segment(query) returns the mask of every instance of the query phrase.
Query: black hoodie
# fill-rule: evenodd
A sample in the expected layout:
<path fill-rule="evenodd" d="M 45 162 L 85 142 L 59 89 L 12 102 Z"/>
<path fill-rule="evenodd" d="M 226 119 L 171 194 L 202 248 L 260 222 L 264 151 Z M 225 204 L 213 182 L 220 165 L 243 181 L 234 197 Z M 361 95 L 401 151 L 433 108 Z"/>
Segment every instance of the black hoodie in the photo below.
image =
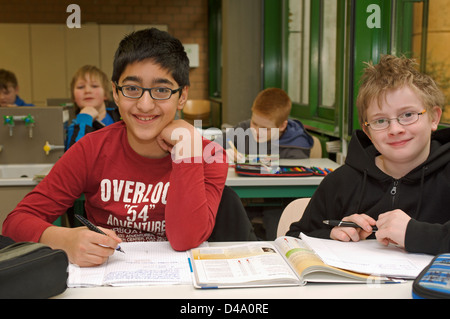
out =
<path fill-rule="evenodd" d="M 326 238 L 330 238 L 331 227 L 323 224 L 323 220 L 334 219 L 339 220 L 346 216 L 358 213 L 364 213 L 377 220 L 379 214 L 396 209 L 401 209 L 412 218 L 408 224 L 406 232 L 405 247 L 407 251 L 434 254 L 445 252 L 450 252 L 450 128 L 436 131 L 432 136 L 430 155 L 425 162 L 400 179 L 395 179 L 381 171 L 375 164 L 375 158 L 379 153 L 364 132 L 359 130 L 354 133 L 350 142 L 348 154 L 345 164 L 326 177 L 315 192 L 301 220 L 292 224 L 287 235 L 298 237 L 301 232 L 311 236 Z"/>

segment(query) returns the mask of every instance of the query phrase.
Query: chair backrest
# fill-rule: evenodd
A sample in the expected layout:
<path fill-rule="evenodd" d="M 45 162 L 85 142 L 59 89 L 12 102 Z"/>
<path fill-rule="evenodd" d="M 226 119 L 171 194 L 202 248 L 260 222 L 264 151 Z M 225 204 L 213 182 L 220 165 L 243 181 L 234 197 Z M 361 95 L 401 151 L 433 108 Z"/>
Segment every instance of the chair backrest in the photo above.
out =
<path fill-rule="evenodd" d="M 203 128 L 210 125 L 211 103 L 209 100 L 187 100 L 185 106 L 183 107 L 182 114 L 183 119 L 192 124 L 194 124 L 194 120 L 201 120 Z"/>
<path fill-rule="evenodd" d="M 312 137 L 314 141 L 313 147 L 311 149 L 310 154 L 310 158 L 321 158 L 322 156 L 322 148 L 320 140 L 315 136 L 313 134 Z"/>
<path fill-rule="evenodd" d="M 289 228 L 292 223 L 300 220 L 302 216 L 304 211 L 308 204 L 311 198 L 300 198 L 295 200 L 288 204 L 286 208 L 284 209 L 279 221 L 277 231 L 277 237 L 284 236 L 289 229 Z"/>
<path fill-rule="evenodd" d="M 253 227 L 249 219 L 246 211 L 242 203 L 240 198 L 232 188 L 225 185 L 220 203 L 218 209 L 214 229 L 208 241 L 212 242 L 235 241 L 252 241 L 257 240 Z"/>

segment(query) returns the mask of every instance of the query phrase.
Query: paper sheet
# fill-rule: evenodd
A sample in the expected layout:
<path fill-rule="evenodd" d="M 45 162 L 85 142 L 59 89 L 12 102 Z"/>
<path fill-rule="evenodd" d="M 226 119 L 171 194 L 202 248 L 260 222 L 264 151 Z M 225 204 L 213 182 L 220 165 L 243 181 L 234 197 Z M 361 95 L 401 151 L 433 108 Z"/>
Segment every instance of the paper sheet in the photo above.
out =
<path fill-rule="evenodd" d="M 185 252 L 177 252 L 173 250 L 168 242 L 130 242 L 128 243 L 121 243 L 121 247 L 125 252 L 125 254 L 116 251 L 108 260 L 105 264 L 97 267 L 81 267 L 71 264 L 69 266 L 69 272 L 68 287 L 86 287 L 107 285 L 112 286 L 146 285 L 157 284 L 191 284 L 192 281 L 188 259 L 188 254 Z"/>
<path fill-rule="evenodd" d="M 406 251 L 393 245 L 385 246 L 375 240 L 365 240 L 357 242 L 344 242 L 328 239 L 322 239 L 310 237 L 302 233 L 301 238 L 322 260 L 326 264 L 336 267 L 357 272 L 381 276 L 404 278 L 415 278 L 425 266 L 427 266 L 433 257 L 432 255 L 407 253 Z"/>

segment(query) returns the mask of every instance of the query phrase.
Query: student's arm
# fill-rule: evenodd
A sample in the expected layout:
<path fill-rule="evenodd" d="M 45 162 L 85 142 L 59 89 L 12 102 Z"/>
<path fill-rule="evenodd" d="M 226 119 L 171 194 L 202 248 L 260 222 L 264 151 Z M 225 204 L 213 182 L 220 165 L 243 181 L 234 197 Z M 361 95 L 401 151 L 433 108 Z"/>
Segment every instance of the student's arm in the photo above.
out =
<path fill-rule="evenodd" d="M 173 248 L 180 251 L 186 250 L 196 247 L 209 238 L 215 224 L 215 219 L 220 201 L 228 169 L 228 165 L 225 153 L 218 144 L 203 140 L 193 127 L 184 123 L 176 123 L 191 133 L 183 136 L 183 141 L 171 142 L 166 134 L 163 141 L 168 144 L 175 143 L 175 148 L 170 147 L 174 153 L 170 181 L 170 185 L 165 214 L 167 236 Z M 182 149 L 191 151 L 194 156 L 183 157 L 190 152 L 182 152 Z M 188 140 L 189 134 L 192 139 Z"/>
<path fill-rule="evenodd" d="M 83 266 L 88 266 L 100 263 L 115 250 L 99 246 L 100 244 L 115 248 L 120 241 L 111 230 L 103 230 L 110 236 L 105 236 L 88 230 L 84 227 L 73 229 L 53 226 L 53 222 L 60 216 L 66 212 L 69 207 L 73 206 L 74 201 L 79 198 L 84 188 L 85 182 L 89 175 L 86 166 L 87 161 L 82 145 L 77 143 L 57 161 L 48 175 L 27 195 L 7 217 L 4 222 L 2 233 L 16 241 L 23 241 L 40 242 L 48 245 L 53 248 L 64 249 L 68 255 L 71 262 Z"/>
<path fill-rule="evenodd" d="M 450 221 L 443 224 L 423 222 L 418 221 L 414 219 L 410 219 L 407 225 L 405 236 L 405 249 L 410 252 L 417 253 L 424 253 L 436 255 L 442 253 L 446 253 L 450 252 Z"/>
<path fill-rule="evenodd" d="M 76 118 L 71 124 L 68 128 L 67 133 L 67 138 L 65 148 L 68 149 L 75 143 L 84 136 L 88 133 L 93 131 L 93 125 L 94 119 L 98 116 L 98 112 L 95 108 L 91 107 L 86 107 L 78 114 Z"/>
<path fill-rule="evenodd" d="M 300 220 L 292 223 L 289 230 L 285 235 L 299 238 L 300 233 L 304 233 L 309 236 L 330 239 L 331 232 L 332 228 L 322 222 L 325 220 L 342 220 L 347 214 L 355 209 L 352 205 L 355 201 L 354 194 L 359 186 L 354 178 L 345 178 L 349 175 L 348 167 L 342 166 L 324 178 L 314 193 Z"/>
<path fill-rule="evenodd" d="M 337 219 L 337 217 L 331 218 L 329 214 L 333 214 L 334 209 L 327 209 L 332 201 L 330 194 L 331 188 L 327 185 L 329 185 L 325 179 L 319 186 L 312 197 L 300 220 L 292 223 L 286 235 L 294 237 L 299 237 L 301 232 L 313 237 L 324 238 L 330 238 L 330 234 L 331 228 L 323 224 L 323 220 L 329 219 Z"/>

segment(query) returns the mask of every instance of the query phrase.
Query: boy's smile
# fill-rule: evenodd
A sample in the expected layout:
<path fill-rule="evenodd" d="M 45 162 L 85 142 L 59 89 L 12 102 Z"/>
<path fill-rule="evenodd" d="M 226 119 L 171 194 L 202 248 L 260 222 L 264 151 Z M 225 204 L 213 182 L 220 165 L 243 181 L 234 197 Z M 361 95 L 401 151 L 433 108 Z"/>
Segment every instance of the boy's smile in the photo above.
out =
<path fill-rule="evenodd" d="M 166 100 L 154 100 L 147 91 L 138 99 L 129 98 L 124 96 L 121 92 L 117 90 L 113 82 L 113 95 L 123 120 L 126 124 L 129 144 L 138 154 L 148 157 L 161 157 L 167 154 L 157 145 L 156 138 L 166 126 L 174 120 L 176 111 L 182 109 L 187 98 L 187 87 L 183 89 L 180 98 L 180 93 L 176 93 Z M 135 85 L 146 88 L 161 87 L 168 88 L 173 90 L 178 88 L 179 86 L 168 70 L 163 69 L 149 58 L 142 61 L 133 63 L 128 65 L 120 76 L 118 83 L 119 86 L 130 85 Z"/>

